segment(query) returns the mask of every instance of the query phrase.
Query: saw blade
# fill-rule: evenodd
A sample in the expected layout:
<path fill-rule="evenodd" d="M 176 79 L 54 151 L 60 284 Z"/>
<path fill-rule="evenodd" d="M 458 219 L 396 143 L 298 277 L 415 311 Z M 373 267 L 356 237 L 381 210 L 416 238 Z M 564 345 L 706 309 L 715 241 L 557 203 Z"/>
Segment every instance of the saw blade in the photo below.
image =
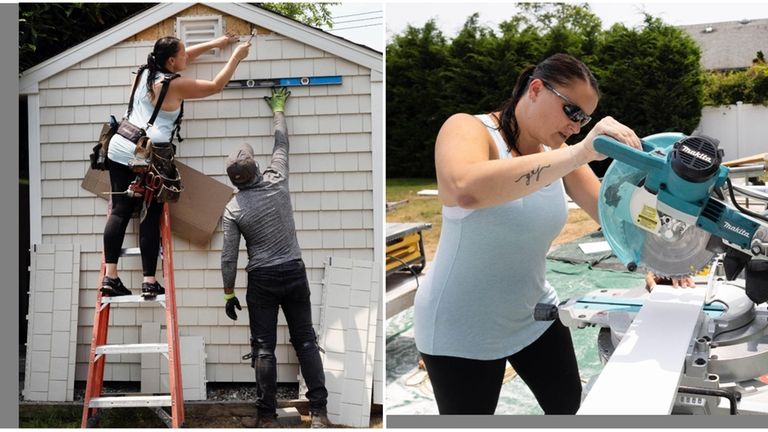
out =
<path fill-rule="evenodd" d="M 689 226 L 685 231 L 673 238 L 668 239 L 661 236 L 647 233 L 643 245 L 643 251 L 641 257 L 641 265 L 658 275 L 670 277 L 692 275 L 708 265 L 716 254 L 706 248 L 712 234 L 695 226 Z"/>

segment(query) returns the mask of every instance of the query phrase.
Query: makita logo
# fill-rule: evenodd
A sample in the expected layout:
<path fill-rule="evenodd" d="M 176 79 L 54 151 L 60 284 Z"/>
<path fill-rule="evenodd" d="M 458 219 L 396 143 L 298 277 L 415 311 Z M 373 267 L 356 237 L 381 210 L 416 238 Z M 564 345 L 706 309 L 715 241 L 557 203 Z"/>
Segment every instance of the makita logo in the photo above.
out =
<path fill-rule="evenodd" d="M 729 222 L 724 222 L 724 226 L 723 227 L 728 230 L 743 236 L 747 238 L 751 238 L 749 232 L 744 229 L 740 227 L 734 226 L 728 223 Z"/>
<path fill-rule="evenodd" d="M 702 152 L 696 150 L 690 149 L 688 146 L 684 145 L 680 147 L 681 151 L 682 151 L 688 154 L 697 158 L 705 161 L 709 163 L 712 163 L 712 158 L 708 155 Z"/>

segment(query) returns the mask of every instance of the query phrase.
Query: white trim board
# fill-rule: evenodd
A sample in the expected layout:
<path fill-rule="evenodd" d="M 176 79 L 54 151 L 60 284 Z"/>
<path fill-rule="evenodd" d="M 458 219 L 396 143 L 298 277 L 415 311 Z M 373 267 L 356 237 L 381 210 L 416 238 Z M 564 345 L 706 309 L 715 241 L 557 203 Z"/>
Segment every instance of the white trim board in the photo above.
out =
<path fill-rule="evenodd" d="M 27 97 L 28 127 L 27 131 L 28 137 L 28 167 L 29 179 L 30 233 L 30 245 L 42 244 L 42 185 L 40 131 L 40 98 L 39 94 L 32 94 Z M 35 91 L 38 85 L 35 84 Z"/>
<path fill-rule="evenodd" d="M 206 3 L 206 6 L 216 9 L 228 14 L 264 27 L 291 39 L 299 41 L 329 53 L 377 72 L 383 72 L 383 55 L 373 49 L 356 44 L 334 35 L 272 12 L 243 3 Z"/>
<path fill-rule="evenodd" d="M 202 336 L 179 336 L 179 343 L 183 401 L 195 400 L 207 400 L 206 362 L 205 341 Z M 149 394 L 156 393 L 170 393 L 169 382 L 168 360 L 164 355 L 157 353 L 141 354 L 141 392 Z M 160 322 L 142 322 L 141 327 L 141 343 L 158 343 L 167 341 L 167 333 Z"/>
<path fill-rule="evenodd" d="M 373 159 L 372 176 L 373 180 L 374 256 L 376 260 L 374 267 L 375 281 L 385 281 L 384 266 L 380 258 L 384 256 L 385 244 L 385 193 L 385 175 L 384 110 L 384 85 L 382 73 L 372 71 L 371 75 L 372 143 Z M 384 310 L 382 301 L 377 299 L 376 345 L 374 356 L 374 387 L 373 404 L 383 404 L 385 383 L 383 379 L 385 366 L 384 351 Z M 383 283 L 378 283 L 375 294 L 380 297 Z"/>
<path fill-rule="evenodd" d="M 678 289 L 663 285 L 657 285 L 645 301 L 629 328 L 595 382 L 577 414 L 584 415 L 669 415 L 673 408 L 684 365 L 685 357 L 701 314 L 705 295 L 705 287 Z"/>

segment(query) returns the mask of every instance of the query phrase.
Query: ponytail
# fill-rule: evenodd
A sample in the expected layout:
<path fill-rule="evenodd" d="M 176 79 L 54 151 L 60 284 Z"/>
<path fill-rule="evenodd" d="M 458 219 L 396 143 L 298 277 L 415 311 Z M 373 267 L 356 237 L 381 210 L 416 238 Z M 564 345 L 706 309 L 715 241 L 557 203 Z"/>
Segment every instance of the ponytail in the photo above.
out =
<path fill-rule="evenodd" d="M 519 129 L 517 120 L 515 114 L 515 109 L 517 104 L 524 94 L 537 66 L 529 66 L 522 71 L 518 78 L 513 90 L 511 97 L 504 102 L 500 108 L 500 118 L 496 119 L 499 124 L 499 128 L 507 146 L 507 149 L 510 153 L 513 149 L 519 154 L 520 152 L 517 146 L 517 141 L 519 137 Z"/>
<path fill-rule="evenodd" d="M 139 76 L 145 68 L 149 70 L 146 82 L 147 90 L 151 97 L 154 98 L 154 88 L 155 76 L 158 71 L 166 74 L 170 73 L 165 66 L 169 58 L 173 57 L 178 53 L 180 46 L 180 41 L 177 37 L 168 36 L 158 39 L 155 44 L 153 51 L 147 55 L 147 63 L 139 68 Z"/>
<path fill-rule="evenodd" d="M 530 66 L 524 69 L 518 78 L 510 98 L 503 102 L 499 108 L 500 114 L 496 119 L 499 125 L 500 132 L 506 143 L 509 153 L 514 149 L 519 155 L 517 144 L 519 136 L 519 126 L 515 114 L 516 106 L 525 93 L 531 80 L 537 78 L 555 84 L 566 85 L 575 80 L 582 80 L 588 83 L 599 94 L 598 84 L 594 76 L 584 63 L 574 57 L 567 54 L 558 53 L 547 58 L 536 66 Z"/>

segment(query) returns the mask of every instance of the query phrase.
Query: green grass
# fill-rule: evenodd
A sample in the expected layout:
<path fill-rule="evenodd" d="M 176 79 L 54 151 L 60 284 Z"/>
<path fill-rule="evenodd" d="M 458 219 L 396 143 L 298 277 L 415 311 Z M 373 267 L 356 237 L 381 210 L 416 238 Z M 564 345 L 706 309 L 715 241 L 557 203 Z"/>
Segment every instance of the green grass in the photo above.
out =
<path fill-rule="evenodd" d="M 387 202 L 398 201 L 409 198 L 416 197 L 417 192 L 424 189 L 437 189 L 437 183 L 435 179 L 413 178 L 399 178 L 395 179 L 386 179 L 386 198 Z"/>
<path fill-rule="evenodd" d="M 19 406 L 19 428 L 79 428 L 82 414 L 82 406 L 60 406 L 38 405 L 29 405 L 23 404 Z"/>
<path fill-rule="evenodd" d="M 441 205 L 437 196 L 418 196 L 417 192 L 424 189 L 437 189 L 437 183 L 435 179 L 412 178 L 404 178 L 402 179 L 386 179 L 386 202 L 394 202 L 408 200 L 408 202 L 386 213 L 386 222 L 424 222 L 432 224 L 432 229 L 423 231 L 423 236 L 425 251 L 428 260 L 433 260 L 441 227 Z"/>
<path fill-rule="evenodd" d="M 81 423 L 82 406 L 41 405 L 23 404 L 19 406 L 19 428 L 79 428 Z M 152 410 L 145 408 L 135 408 L 129 409 L 117 409 L 101 410 L 101 417 L 99 426 L 105 428 L 122 428 L 129 427 L 152 428 L 165 428 L 166 426 Z"/>

